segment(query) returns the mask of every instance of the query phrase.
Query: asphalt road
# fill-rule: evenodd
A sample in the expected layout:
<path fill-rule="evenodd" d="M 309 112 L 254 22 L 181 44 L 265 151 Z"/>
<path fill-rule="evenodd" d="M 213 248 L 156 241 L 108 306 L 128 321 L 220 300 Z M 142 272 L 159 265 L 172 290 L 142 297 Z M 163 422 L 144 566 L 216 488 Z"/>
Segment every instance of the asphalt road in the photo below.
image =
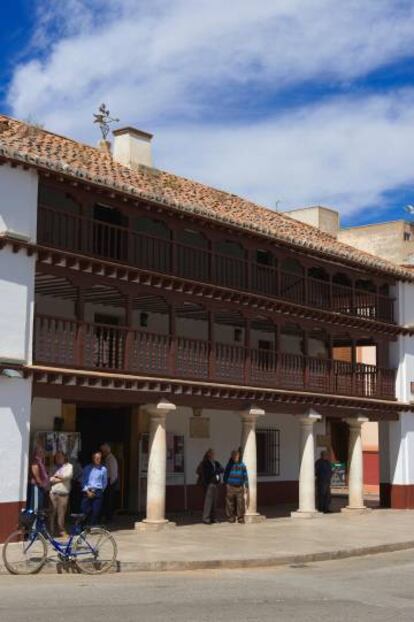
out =
<path fill-rule="evenodd" d="M 414 551 L 275 569 L 122 574 L 94 578 L 81 575 L 62 576 L 40 575 L 33 577 L 0 576 L 0 622 L 137 622 L 176 622 L 244 621 L 335 622 L 354 621 L 397 622 L 414 620 Z"/>

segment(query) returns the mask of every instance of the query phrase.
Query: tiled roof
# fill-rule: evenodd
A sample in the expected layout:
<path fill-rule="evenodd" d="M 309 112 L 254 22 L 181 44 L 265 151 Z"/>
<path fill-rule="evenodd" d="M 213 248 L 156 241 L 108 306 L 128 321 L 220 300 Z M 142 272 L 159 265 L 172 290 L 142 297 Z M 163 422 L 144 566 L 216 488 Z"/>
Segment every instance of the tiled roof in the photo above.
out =
<path fill-rule="evenodd" d="M 297 221 L 283 213 L 276 212 L 234 195 L 157 169 L 142 167 L 138 170 L 132 170 L 113 161 L 111 155 L 101 150 L 49 132 L 35 126 L 0 115 L 0 156 L 44 169 L 48 169 L 77 179 L 81 179 L 133 196 L 165 204 L 180 211 L 201 215 L 210 219 L 259 233 L 278 241 L 338 260 L 357 264 L 364 268 L 384 272 L 403 280 L 414 280 L 412 271 L 343 243 L 314 227 Z"/>

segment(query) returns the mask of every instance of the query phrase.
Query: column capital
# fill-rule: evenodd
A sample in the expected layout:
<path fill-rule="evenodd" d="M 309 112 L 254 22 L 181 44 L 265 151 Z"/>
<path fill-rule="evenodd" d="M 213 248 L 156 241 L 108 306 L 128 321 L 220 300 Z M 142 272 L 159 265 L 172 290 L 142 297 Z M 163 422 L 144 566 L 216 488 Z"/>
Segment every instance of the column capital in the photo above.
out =
<path fill-rule="evenodd" d="M 248 420 L 255 421 L 257 417 L 260 417 L 265 415 L 265 410 L 261 408 L 253 406 L 252 406 L 247 409 L 240 412 L 240 416 L 241 416 L 243 420 L 250 421 Z"/>
<path fill-rule="evenodd" d="M 346 422 L 351 428 L 359 428 L 365 423 L 370 422 L 369 418 L 361 416 L 360 417 L 352 418 L 347 418 L 342 421 Z"/>
<path fill-rule="evenodd" d="M 307 410 L 304 415 L 299 416 L 299 421 L 304 425 L 312 425 L 322 419 L 322 415 L 321 415 L 312 409 Z"/>
<path fill-rule="evenodd" d="M 161 418 L 165 418 L 168 414 L 176 410 L 176 405 L 173 403 L 162 399 L 158 402 L 153 404 L 147 404 L 143 406 L 143 410 L 148 413 L 152 417 L 157 418 L 157 417 Z"/>

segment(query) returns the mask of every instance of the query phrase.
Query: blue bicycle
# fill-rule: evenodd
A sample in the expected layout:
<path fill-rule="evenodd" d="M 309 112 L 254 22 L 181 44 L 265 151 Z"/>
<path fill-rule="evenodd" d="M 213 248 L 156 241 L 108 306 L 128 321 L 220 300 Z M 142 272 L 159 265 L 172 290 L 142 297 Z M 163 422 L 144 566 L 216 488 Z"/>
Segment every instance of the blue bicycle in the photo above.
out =
<path fill-rule="evenodd" d="M 2 554 L 4 565 L 10 573 L 18 575 L 27 575 L 39 572 L 46 562 L 48 555 L 48 542 L 53 548 L 61 562 L 74 564 L 79 571 L 88 574 L 101 574 L 106 572 L 114 566 L 117 555 L 117 545 L 112 535 L 106 530 L 101 527 L 85 527 L 86 516 L 82 514 L 71 514 L 70 517 L 74 523 L 68 540 L 64 542 L 54 539 L 48 529 L 46 521 L 47 512 L 43 511 L 35 512 L 31 510 L 22 510 L 20 518 L 20 527 L 9 536 L 3 546 Z"/>

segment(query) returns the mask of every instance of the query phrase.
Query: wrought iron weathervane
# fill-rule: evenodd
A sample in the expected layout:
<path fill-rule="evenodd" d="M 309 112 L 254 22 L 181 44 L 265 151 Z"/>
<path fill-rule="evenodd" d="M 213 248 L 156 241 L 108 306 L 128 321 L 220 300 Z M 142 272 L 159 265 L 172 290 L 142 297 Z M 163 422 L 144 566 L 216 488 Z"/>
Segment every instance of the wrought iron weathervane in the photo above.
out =
<path fill-rule="evenodd" d="M 94 113 L 93 115 L 95 118 L 93 122 L 98 124 L 102 135 L 103 140 L 106 141 L 110 130 L 110 124 L 119 122 L 119 119 L 111 117 L 109 110 L 103 102 L 98 109 L 98 113 Z"/>

